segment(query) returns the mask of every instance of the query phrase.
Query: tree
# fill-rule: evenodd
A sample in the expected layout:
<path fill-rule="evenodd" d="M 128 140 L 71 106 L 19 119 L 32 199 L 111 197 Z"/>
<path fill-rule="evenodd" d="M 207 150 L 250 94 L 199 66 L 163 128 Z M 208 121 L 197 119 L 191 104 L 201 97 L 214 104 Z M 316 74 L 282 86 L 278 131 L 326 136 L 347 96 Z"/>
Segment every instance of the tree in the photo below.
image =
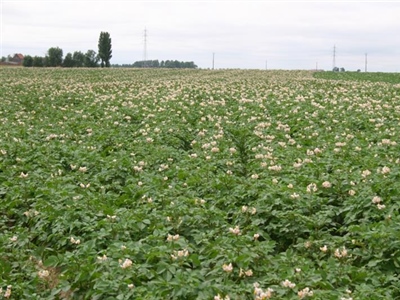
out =
<path fill-rule="evenodd" d="M 164 67 L 167 68 L 172 68 L 172 62 L 174 61 L 166 60 L 164 63 Z"/>
<path fill-rule="evenodd" d="M 29 55 L 26 55 L 24 58 L 23 62 L 23 66 L 26 67 L 32 67 L 33 65 L 33 57 Z"/>
<path fill-rule="evenodd" d="M 98 65 L 99 57 L 94 50 L 88 50 L 85 55 L 84 64 L 85 67 L 97 67 Z"/>
<path fill-rule="evenodd" d="M 190 68 L 195 69 L 197 68 L 197 64 L 196 66 L 193 61 L 189 62 L 182 62 L 181 65 L 182 68 Z"/>
<path fill-rule="evenodd" d="M 47 65 L 51 67 L 61 66 L 63 61 L 63 50 L 58 47 L 53 47 L 48 50 L 48 58 Z"/>
<path fill-rule="evenodd" d="M 64 59 L 63 64 L 64 67 L 68 67 L 70 68 L 74 67 L 74 61 L 71 53 L 67 53 L 67 54 Z"/>
<path fill-rule="evenodd" d="M 43 67 L 50 67 L 50 62 L 48 54 L 47 56 L 46 54 L 43 58 L 42 63 L 43 61 Z"/>
<path fill-rule="evenodd" d="M 43 67 L 44 65 L 44 58 L 39 56 L 35 56 L 34 58 L 33 56 L 33 66 L 36 67 Z"/>
<path fill-rule="evenodd" d="M 83 67 L 85 62 L 85 54 L 80 51 L 75 51 L 73 54 L 73 58 L 75 68 L 76 67 Z"/>
<path fill-rule="evenodd" d="M 100 35 L 98 45 L 98 54 L 101 60 L 101 67 L 110 67 L 110 60 L 112 57 L 111 41 L 110 34 L 107 32 L 101 32 Z"/>

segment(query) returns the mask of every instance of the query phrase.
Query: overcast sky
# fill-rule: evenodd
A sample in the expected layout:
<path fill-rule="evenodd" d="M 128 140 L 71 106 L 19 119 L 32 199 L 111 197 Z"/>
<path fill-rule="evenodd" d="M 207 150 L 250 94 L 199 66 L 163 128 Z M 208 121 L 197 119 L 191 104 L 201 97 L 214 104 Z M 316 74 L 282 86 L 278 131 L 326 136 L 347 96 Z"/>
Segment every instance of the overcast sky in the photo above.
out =
<path fill-rule="evenodd" d="M 222 0 L 206 1 L 143 1 L 127 0 L 99 1 L 71 0 L 67 1 L 1 0 L 1 56 L 17 53 L 44 56 L 50 47 L 61 47 L 65 54 L 79 50 L 85 52 L 89 49 L 97 50 L 98 39 L 101 31 L 109 32 L 112 39 L 112 64 L 132 63 L 144 59 L 144 30 L 147 29 L 147 59 L 193 61 L 201 68 L 210 68 L 215 52 L 215 68 L 275 69 L 314 69 L 332 70 L 334 49 L 336 45 L 336 66 L 351 70 L 364 69 L 366 52 L 368 60 L 368 71 L 400 72 L 400 1 L 261 1 L 226 1 Z"/>

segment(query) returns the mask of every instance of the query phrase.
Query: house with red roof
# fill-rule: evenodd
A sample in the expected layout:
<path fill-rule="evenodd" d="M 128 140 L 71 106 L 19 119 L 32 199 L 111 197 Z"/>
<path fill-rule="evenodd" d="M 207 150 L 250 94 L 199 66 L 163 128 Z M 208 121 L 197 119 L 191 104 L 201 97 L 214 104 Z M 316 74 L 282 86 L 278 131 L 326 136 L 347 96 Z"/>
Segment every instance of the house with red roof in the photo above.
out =
<path fill-rule="evenodd" d="M 11 61 L 17 64 L 22 65 L 24 59 L 24 55 L 19 53 L 18 53 L 14 54 L 14 55 Z"/>

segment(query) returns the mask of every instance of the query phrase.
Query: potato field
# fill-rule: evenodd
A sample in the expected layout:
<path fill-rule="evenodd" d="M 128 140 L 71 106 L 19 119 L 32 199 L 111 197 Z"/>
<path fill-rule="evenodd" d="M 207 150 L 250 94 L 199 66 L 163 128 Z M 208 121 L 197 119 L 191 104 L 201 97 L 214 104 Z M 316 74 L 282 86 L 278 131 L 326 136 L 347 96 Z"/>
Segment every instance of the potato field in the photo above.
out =
<path fill-rule="evenodd" d="M 0 68 L 0 299 L 212 299 L 318 299 L 323 300 L 378 299 L 400 299 L 400 74 L 344 73 L 297 71 L 114 69 Z"/>

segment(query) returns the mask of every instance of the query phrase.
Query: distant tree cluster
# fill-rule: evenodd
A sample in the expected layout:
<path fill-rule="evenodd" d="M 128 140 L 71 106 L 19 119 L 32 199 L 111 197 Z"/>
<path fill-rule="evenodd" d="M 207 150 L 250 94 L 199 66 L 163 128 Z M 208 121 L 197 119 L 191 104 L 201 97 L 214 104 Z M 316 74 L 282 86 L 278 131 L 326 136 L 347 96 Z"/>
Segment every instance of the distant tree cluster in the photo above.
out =
<path fill-rule="evenodd" d="M 340 70 L 338 67 L 334 67 L 332 71 L 335 72 L 345 72 L 345 68 L 341 67 Z"/>
<path fill-rule="evenodd" d="M 33 56 L 27 55 L 24 57 L 23 66 L 28 67 L 64 67 L 68 68 L 77 67 L 98 67 L 99 58 L 94 50 L 89 50 L 85 53 L 80 51 L 76 51 L 73 53 L 67 53 L 64 59 L 63 56 L 63 50 L 58 47 L 53 47 L 48 49 L 47 55 L 43 57 L 37 56 L 31 57 Z"/>
<path fill-rule="evenodd" d="M 64 67 L 68 68 L 79 67 L 87 67 L 91 68 L 95 67 L 99 67 L 99 61 L 101 61 L 100 66 L 103 67 L 110 67 L 110 60 L 112 56 L 110 33 L 105 32 L 101 32 L 98 45 L 99 49 L 98 55 L 94 50 L 89 50 L 85 53 L 76 50 L 74 53 L 67 53 L 64 59 L 63 54 L 63 50 L 58 47 L 48 48 L 47 55 L 43 57 L 26 55 L 23 61 L 23 66 L 28 67 Z"/>
<path fill-rule="evenodd" d="M 134 66 L 131 64 L 112 64 L 111 67 L 114 68 L 131 68 Z"/>
<path fill-rule="evenodd" d="M 9 62 L 13 60 L 13 56 L 11 55 L 7 55 L 7 58 L 6 56 L 2 56 L 0 62 L 4 63 L 5 62 Z"/>
<path fill-rule="evenodd" d="M 133 63 L 132 67 L 136 68 L 140 68 L 144 67 L 147 68 L 187 68 L 194 69 L 198 67 L 194 62 L 186 62 L 175 60 L 168 60 L 159 62 L 159 60 L 147 60 L 145 61 L 137 61 Z"/>
<path fill-rule="evenodd" d="M 71 53 L 67 53 L 64 58 L 62 49 L 58 47 L 52 47 L 48 49 L 47 54 L 43 57 L 26 55 L 23 59 L 22 65 L 26 67 L 59 67 L 72 68 L 87 67 L 91 68 L 96 67 L 122 67 L 127 68 L 131 67 L 136 68 L 182 68 L 195 69 L 199 67 L 192 61 L 188 62 L 173 60 L 162 60 L 161 62 L 158 60 L 153 60 L 137 61 L 132 64 L 126 64 L 120 65 L 116 64 L 112 65 L 110 63 L 112 56 L 112 51 L 111 38 L 109 32 L 101 32 L 99 37 L 98 46 L 98 54 L 93 50 L 89 50 L 85 53 L 78 51 Z M 2 61 L 10 60 L 10 57 L 7 58 L 3 57 Z"/>

